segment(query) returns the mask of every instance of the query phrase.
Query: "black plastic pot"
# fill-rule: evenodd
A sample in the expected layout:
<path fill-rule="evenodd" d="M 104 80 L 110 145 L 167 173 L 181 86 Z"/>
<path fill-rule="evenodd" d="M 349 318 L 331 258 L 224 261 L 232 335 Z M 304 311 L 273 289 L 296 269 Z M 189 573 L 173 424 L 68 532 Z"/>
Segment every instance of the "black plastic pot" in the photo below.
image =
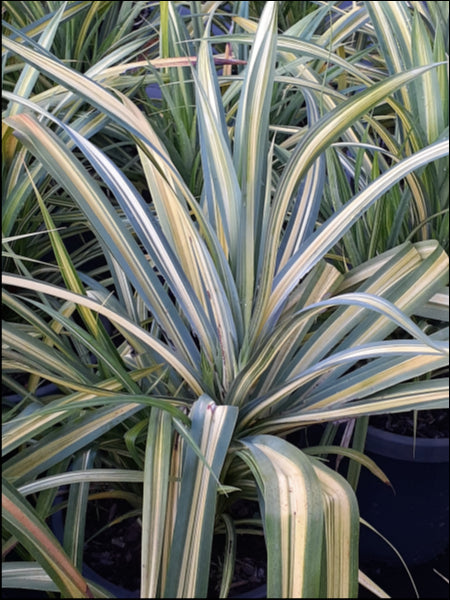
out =
<path fill-rule="evenodd" d="M 264 583 L 264 585 L 260 586 L 254 589 L 247 592 L 242 593 L 239 595 L 230 595 L 229 598 L 232 599 L 260 598 L 259 599 L 268 597 L 267 596 L 267 587 Z"/>
<path fill-rule="evenodd" d="M 361 517 L 365 519 L 394 545 L 409 566 L 418 565 L 428 562 L 448 549 L 449 473 L 449 439 L 416 439 L 414 448 L 413 438 L 392 433 L 369 426 L 366 445 L 366 452 L 387 475 L 394 489 L 383 483 L 366 470 L 362 470 L 358 491 L 358 497 Z M 389 545 L 367 527 L 361 526 L 360 557 L 362 562 L 378 561 L 389 565 L 400 564 L 399 558 Z"/>

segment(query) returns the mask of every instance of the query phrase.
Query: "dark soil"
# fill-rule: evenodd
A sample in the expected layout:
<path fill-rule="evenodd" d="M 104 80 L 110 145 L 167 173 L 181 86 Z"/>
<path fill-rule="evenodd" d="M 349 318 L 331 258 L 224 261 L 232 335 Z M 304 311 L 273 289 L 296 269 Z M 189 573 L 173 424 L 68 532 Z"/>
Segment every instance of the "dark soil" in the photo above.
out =
<path fill-rule="evenodd" d="M 85 538 L 87 542 L 84 549 L 84 560 L 91 569 L 107 580 L 114 584 L 132 591 L 140 589 L 140 565 L 141 559 L 140 554 L 141 524 L 136 516 L 122 520 L 119 518 L 130 510 L 130 506 L 124 500 L 108 500 L 92 503 L 88 510 L 88 514 Z M 117 522 L 96 535 L 101 528 L 106 526 L 115 520 Z"/>
<path fill-rule="evenodd" d="M 416 437 L 421 438 L 435 439 L 449 437 L 449 413 L 448 409 L 418 410 L 417 417 Z M 410 436 L 414 436 L 414 411 L 411 412 L 375 415 L 370 418 L 370 424 L 377 428 L 401 435 Z"/>
<path fill-rule="evenodd" d="M 266 582 L 267 576 L 266 566 L 267 562 L 267 556 L 264 538 L 259 529 L 257 533 L 247 534 L 240 533 L 237 537 L 235 568 L 232 582 L 230 586 L 230 592 L 229 597 L 242 597 L 242 595 L 262 586 Z M 225 540 L 225 535 L 216 535 L 213 542 L 212 558 L 211 562 L 208 598 L 219 598 Z M 240 500 L 234 503 L 228 511 L 237 524 L 242 519 L 260 518 L 258 503 Z"/>
<path fill-rule="evenodd" d="M 86 539 L 93 538 L 85 544 L 84 555 L 86 564 L 99 575 L 114 584 L 132 591 L 140 590 L 140 547 L 141 525 L 139 519 L 134 517 L 119 521 L 120 515 L 126 514 L 130 508 L 125 501 L 107 499 L 96 505 L 93 504 L 89 510 L 88 523 L 86 530 Z M 240 536 L 237 544 L 235 570 L 230 595 L 240 595 L 266 582 L 266 551 L 263 537 L 255 534 Z M 219 597 L 220 579 L 223 563 L 223 556 L 225 537 L 217 534 L 213 544 L 213 557 L 211 562 L 209 598 Z M 241 502 L 235 509 L 238 518 L 252 517 L 255 507 L 251 502 L 245 508 Z M 97 531 L 114 520 L 118 521 L 97 535 Z"/>

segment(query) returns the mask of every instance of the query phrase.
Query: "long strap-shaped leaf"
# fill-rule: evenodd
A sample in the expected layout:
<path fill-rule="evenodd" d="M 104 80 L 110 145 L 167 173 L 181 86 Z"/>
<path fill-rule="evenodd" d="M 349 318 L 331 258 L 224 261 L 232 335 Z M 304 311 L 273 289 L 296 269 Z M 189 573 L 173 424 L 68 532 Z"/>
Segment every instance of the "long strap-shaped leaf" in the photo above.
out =
<path fill-rule="evenodd" d="M 390 73 L 398 73 L 412 67 L 411 30 L 411 19 L 409 9 L 406 2 L 385 3 L 375 2 L 364 2 L 366 8 L 370 16 L 372 24 L 376 32 L 378 41 L 385 61 L 389 69 Z M 401 98 L 406 107 L 411 111 L 412 107 L 411 98 L 406 89 L 401 90 Z"/>
<path fill-rule="evenodd" d="M 348 362 L 381 357 L 387 358 L 400 355 L 406 358 L 407 356 L 418 357 L 415 369 L 419 368 L 422 363 L 428 363 L 428 369 L 439 368 L 448 365 L 448 356 L 446 352 L 447 342 L 435 342 L 437 349 L 433 348 L 423 343 L 410 340 L 401 341 L 394 341 L 376 342 L 336 353 L 306 370 L 300 375 L 274 389 L 266 396 L 255 399 L 247 403 L 241 411 L 239 429 L 250 426 L 252 422 L 262 414 L 266 414 L 269 409 L 275 406 L 278 401 L 285 398 L 290 394 L 319 376 L 326 373 L 330 369 Z M 360 383 L 361 387 L 373 384 L 369 377 L 367 382 Z M 354 398 L 353 395 L 346 399 L 349 403 Z M 380 386 L 386 386 L 381 377 Z M 411 377 L 411 372 L 408 370 L 407 377 Z"/>
<path fill-rule="evenodd" d="M 298 449 L 284 440 L 269 435 L 258 435 L 240 440 L 246 447 L 238 453 L 252 470 L 261 492 L 261 504 L 264 514 L 264 524 L 268 558 L 267 569 L 267 598 L 318 598 L 320 591 L 322 545 L 324 516 L 321 485 L 308 458 Z"/>
<path fill-rule="evenodd" d="M 53 371 L 73 380 L 93 385 L 96 379 L 90 375 L 86 367 L 76 360 L 74 356 L 70 357 L 62 355 L 52 348 L 40 340 L 35 339 L 28 335 L 23 333 L 20 329 L 5 321 L 2 326 L 2 338 L 6 349 L 19 351 L 24 360 L 31 359 L 36 356 L 45 356 L 47 361 L 47 367 L 49 371 Z"/>
<path fill-rule="evenodd" d="M 265 263 L 263 270 L 264 276 L 254 315 L 254 329 L 252 335 L 257 336 L 263 326 L 271 329 L 288 295 L 302 277 L 310 270 L 356 221 L 372 203 L 389 188 L 414 170 L 448 154 L 448 144 L 444 142 L 430 146 L 398 164 L 370 185 L 323 225 L 291 258 L 284 268 L 278 273 L 274 282 L 278 239 L 283 226 L 286 211 L 296 187 L 315 159 L 333 141 L 366 112 L 395 90 L 414 78 L 424 73 L 428 69 L 424 67 L 399 74 L 358 94 L 329 113 L 315 124 L 304 137 L 292 154 L 280 180 L 275 195 L 264 257 Z"/>
<path fill-rule="evenodd" d="M 153 349 L 176 370 L 180 373 L 193 388 L 196 391 L 200 393 L 203 391 L 197 376 L 186 363 L 185 363 L 167 346 L 152 336 L 142 328 L 116 312 L 110 310 L 100 303 L 93 301 L 86 297 L 75 294 L 62 288 L 35 280 L 31 281 L 28 279 L 13 275 L 4 274 L 2 278 L 4 284 L 15 285 L 22 288 L 32 289 L 38 292 L 46 293 L 62 299 L 72 301 L 85 306 L 106 317 L 129 332 L 134 335 Z"/>
<path fill-rule="evenodd" d="M 382 297 L 408 316 L 414 313 L 414 307 L 421 305 L 432 296 L 434 290 L 441 289 L 448 279 L 448 258 L 444 251 L 431 241 L 428 246 L 435 251 L 421 263 L 420 248 L 406 244 L 396 247 L 394 251 L 378 256 L 376 261 L 369 261 L 349 273 L 343 283 L 345 290 L 351 284 L 360 283 L 358 291 Z M 385 319 L 381 320 L 376 313 L 367 314 L 362 318 L 361 306 L 354 305 L 347 308 L 343 307 L 327 320 L 326 336 L 321 327 L 310 338 L 296 358 L 294 372 L 299 373 L 305 368 L 315 363 L 323 357 L 333 348 L 340 349 L 382 339 L 388 336 L 400 323 Z M 364 282 L 364 272 L 368 275 Z"/>
<path fill-rule="evenodd" d="M 94 415 L 86 414 L 79 419 L 68 423 L 58 430 L 52 432 L 7 461 L 4 466 L 3 474 L 17 485 L 21 485 L 43 472 L 48 468 L 81 449 L 88 446 L 107 431 L 142 409 L 142 405 L 133 402 L 129 402 L 118 406 L 108 407 L 97 410 Z"/>
<path fill-rule="evenodd" d="M 35 21 L 28 24 L 28 21 L 23 21 L 24 13 L 24 9 L 21 2 L 11 1 L 5 1 L 2 7 L 4 12 L 13 15 L 22 28 L 20 31 L 16 31 L 15 28 L 8 26 L 8 22 L 4 24 L 11 30 L 11 38 L 16 40 L 22 43 L 25 36 L 29 39 L 35 38 L 46 30 L 57 12 L 47 12 L 46 6 L 39 7 L 35 7 L 38 11 L 33 13 Z M 92 3 L 88 1 L 77 1 L 71 3 L 68 7 L 64 7 L 64 11 L 60 19 L 60 23 L 66 22 L 87 8 Z M 42 8 L 42 12 L 38 9 Z"/>
<path fill-rule="evenodd" d="M 86 515 L 90 483 L 85 481 L 70 486 L 66 516 L 64 524 L 64 537 L 63 542 L 64 548 L 76 567 L 81 570 L 83 563 L 83 554 L 85 537 L 86 519 Z M 75 458 L 73 465 L 75 469 L 89 469 L 93 466 L 96 452 L 91 449 L 88 449 Z"/>
<path fill-rule="evenodd" d="M 25 65 L 17 82 L 14 91 L 18 95 L 29 97 L 30 94 L 39 76 L 39 71 L 29 65 Z M 65 2 L 63 3 L 53 16 L 43 31 L 39 39 L 39 44 L 44 48 L 48 50 L 51 46 L 58 28 L 66 10 Z M 10 103 L 6 111 L 6 115 L 18 114 L 24 108 L 17 104 Z"/>
<path fill-rule="evenodd" d="M 151 411 L 148 429 L 145 461 L 142 520 L 142 547 L 141 570 L 141 598 L 158 598 L 158 588 L 163 550 L 164 532 L 168 503 L 169 480 L 172 440 L 172 433 L 171 416 L 166 412 L 156 408 Z"/>
<path fill-rule="evenodd" d="M 83 98 L 87 98 L 104 113 L 110 116 L 136 138 L 145 144 L 146 150 L 152 152 L 154 162 L 159 166 L 162 173 L 173 182 L 174 190 L 180 193 L 188 203 L 201 229 L 213 258 L 232 307 L 233 318 L 237 321 L 240 317 L 240 310 L 234 283 L 222 251 L 197 201 L 193 198 L 176 169 L 161 147 L 144 115 L 123 95 L 120 100 L 93 80 L 69 69 L 49 54 L 42 58 L 41 54 L 17 44 L 11 40 L 5 39 L 5 45 L 16 51 L 25 50 L 26 60 L 31 59 L 30 64 L 43 71 L 63 85 L 67 85 Z M 183 245 L 184 251 L 178 255 L 182 256 L 189 251 L 192 243 L 196 243 L 198 256 L 202 256 L 204 251 L 200 244 L 192 224 L 181 209 L 181 203 L 175 202 L 174 205 L 178 214 L 183 221 L 187 233 L 192 233 L 192 242 Z M 217 327 L 232 333 L 234 329 L 233 321 L 225 313 L 228 308 L 222 306 L 219 317 L 226 322 L 224 327 L 220 322 Z M 197 269 L 197 258 L 189 262 L 184 262 L 183 267 L 192 282 L 193 276 Z M 194 345 L 186 356 L 186 360 L 191 360 L 198 354 Z M 179 336 L 175 329 L 169 336 L 174 340 Z M 181 224 L 176 227 L 177 236 L 182 234 Z M 202 268 L 211 268 L 203 257 Z M 123 268 L 127 272 L 133 271 L 132 265 Z M 200 323 L 198 327 L 200 332 L 207 326 Z M 183 326 L 180 322 L 176 329 L 182 332 Z M 215 272 L 211 270 L 211 279 L 216 279 Z M 166 182 L 164 192 L 168 191 L 170 187 Z M 141 264 L 140 269 L 145 273 L 145 265 Z M 188 56 L 185 65 L 192 64 Z M 191 311 L 191 318 L 195 316 L 195 311 Z M 151 277 L 151 273 L 147 273 L 147 277 Z M 166 303 L 166 307 L 170 307 L 170 303 Z M 185 338 L 185 344 L 190 342 Z M 167 271 L 174 273 L 174 269 Z M 15 97 L 16 102 L 21 100 Z M 178 219 L 171 220 L 176 223 Z M 45 116 L 52 118 L 49 114 Z"/>
<path fill-rule="evenodd" d="M 359 530 L 359 513 L 357 499 L 349 483 L 340 475 L 317 460 L 313 460 L 313 466 L 322 488 L 325 516 L 326 589 L 326 598 L 358 598 L 358 552 Z"/>
<path fill-rule="evenodd" d="M 59 588 L 55 584 L 43 568 L 35 561 L 9 561 L 2 564 L 2 588 L 26 589 L 37 590 L 49 592 L 58 592 Z M 95 596 L 95 598 L 111 598 L 110 593 L 102 588 L 97 584 L 89 581 L 89 587 Z"/>
<path fill-rule="evenodd" d="M 209 565 L 214 528 L 215 510 L 215 497 L 217 492 L 218 480 L 233 432 L 238 412 L 237 407 L 225 406 L 217 406 L 208 396 L 203 395 L 194 404 L 190 415 L 192 422 L 191 435 L 203 454 L 206 464 L 200 460 L 191 448 L 187 445 L 182 470 L 178 510 L 174 529 L 164 597 L 169 598 L 201 598 L 207 596 L 208 580 L 208 570 L 205 565 Z"/>
<path fill-rule="evenodd" d="M 138 291 L 161 326 L 173 343 L 183 354 L 187 362 L 198 363 L 198 352 L 190 337 L 182 320 L 174 307 L 156 274 L 130 233 L 113 208 L 98 184 L 90 177 L 80 163 L 60 140 L 48 130 L 42 127 L 28 115 L 23 114 L 11 118 L 18 134 L 23 142 L 45 167 L 72 196 L 89 219 L 95 226 L 96 230 Z"/>
<path fill-rule="evenodd" d="M 255 249 L 258 245 L 262 221 L 262 214 L 267 165 L 268 131 L 277 41 L 277 2 L 266 2 L 256 34 L 244 80 L 236 118 L 234 148 L 234 161 L 242 193 L 242 211 L 239 235 L 241 252 L 239 258 L 237 276 L 237 282 L 240 298 L 243 305 L 244 323 L 248 324 L 250 320 L 256 280 L 255 268 L 256 264 Z"/>
<path fill-rule="evenodd" d="M 2 564 L 2 588 L 30 589 L 38 589 L 46 591 L 51 591 L 58 592 L 59 589 L 40 565 L 34 561 L 7 561 Z"/>
<path fill-rule="evenodd" d="M 234 272 L 238 258 L 239 247 L 238 243 L 239 217 L 241 206 L 241 192 L 233 162 L 221 94 L 216 73 L 213 64 L 213 57 L 208 41 L 203 39 L 200 46 L 197 71 L 199 76 L 193 71 L 196 84 L 197 114 L 199 133 L 199 138 L 204 176 L 204 201 L 209 220 L 213 224 L 219 239 Z"/>
<path fill-rule="evenodd" d="M 34 512 L 32 508 L 28 503 L 14 488 L 6 479 L 2 481 L 2 516 L 6 529 L 18 539 L 43 567 L 57 585 L 64 597 L 71 598 L 90 598 L 94 597 L 84 579 L 68 558 L 58 541 L 48 528 Z"/>
<path fill-rule="evenodd" d="M 264 328 L 270 328 L 278 316 L 288 295 L 298 282 L 325 254 L 360 217 L 363 212 L 391 187 L 412 171 L 448 154 L 448 140 L 427 147 L 401 162 L 377 179 L 332 217 L 312 236 L 305 243 L 291 258 L 284 269 L 278 273 L 274 281 L 272 294 L 268 303 L 267 319 Z"/>
<path fill-rule="evenodd" d="M 21 445 L 47 430 L 52 430 L 56 424 L 66 420 L 69 411 L 78 411 L 87 407 L 112 404 L 130 404 L 130 395 L 119 394 L 123 384 L 114 377 L 104 381 L 96 387 L 67 395 L 46 405 L 33 414 L 15 418 L 4 424 L 2 444 L 2 456 L 6 456 Z M 154 398 L 133 394 L 132 398 L 133 402 L 154 405 L 172 412 L 173 416 L 181 422 L 189 423 L 188 417 L 178 409 L 170 409 L 174 401 L 169 404 L 166 399 Z M 138 381 L 152 372 L 153 368 L 134 370 L 130 375 L 134 381 Z"/>
<path fill-rule="evenodd" d="M 259 432 L 271 431 L 275 430 L 279 433 L 293 431 L 307 425 L 333 421 L 377 414 L 384 414 L 388 412 L 397 412 L 400 407 L 403 411 L 435 408 L 448 408 L 448 392 L 449 382 L 448 378 L 435 380 L 402 383 L 387 391 L 370 397 L 370 402 L 365 399 L 358 401 L 349 402 L 347 406 L 313 409 L 291 415 L 269 418 L 252 429 Z"/>

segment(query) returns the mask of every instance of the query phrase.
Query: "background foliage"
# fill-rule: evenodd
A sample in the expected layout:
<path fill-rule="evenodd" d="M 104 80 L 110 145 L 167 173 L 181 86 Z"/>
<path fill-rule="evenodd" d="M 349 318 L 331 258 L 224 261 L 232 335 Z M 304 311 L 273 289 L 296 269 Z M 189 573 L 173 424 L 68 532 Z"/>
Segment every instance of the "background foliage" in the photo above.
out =
<path fill-rule="evenodd" d="M 250 526 L 265 536 L 268 559 L 268 597 L 357 597 L 358 581 L 383 595 L 357 568 L 359 517 L 355 491 L 361 465 L 384 477 L 363 451 L 367 415 L 448 405 L 448 78 L 448 4 L 441 2 L 307 2 L 5 2 L 3 6 L 3 380 L 7 396 L 4 403 L 4 580 L 7 586 L 60 591 L 63 597 L 103 597 L 108 594 L 81 576 L 86 507 L 94 492 L 106 485 L 111 498 L 124 494 L 142 517 L 141 597 L 206 597 L 213 536 L 221 532 L 226 538 L 220 596 L 228 596 L 240 527 L 229 514 L 236 500 L 258 501 L 260 516 Z M 346 422 L 350 433 L 357 419 L 352 447 L 299 448 L 285 436 L 315 424 Z M 353 459 L 347 479 L 327 466 L 322 457 L 337 452 Z M 64 539 L 61 546 L 45 523 L 50 515 L 66 507 Z M 60 502 L 57 489 L 68 484 L 68 501 Z"/>

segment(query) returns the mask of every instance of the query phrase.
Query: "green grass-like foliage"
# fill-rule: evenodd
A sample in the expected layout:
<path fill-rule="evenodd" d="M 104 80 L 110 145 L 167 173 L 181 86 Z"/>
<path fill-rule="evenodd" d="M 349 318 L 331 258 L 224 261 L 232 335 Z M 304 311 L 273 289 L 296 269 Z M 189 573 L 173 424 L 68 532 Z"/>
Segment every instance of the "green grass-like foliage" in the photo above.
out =
<path fill-rule="evenodd" d="M 445 307 L 448 278 L 448 216 L 445 103 L 444 38 L 436 5 L 447 3 L 317 3 L 300 12 L 285 2 L 246 3 L 110 2 L 5 2 L 4 69 L 3 354 L 4 385 L 23 399 L 4 402 L 4 586 L 59 591 L 66 597 L 108 597 L 107 593 L 81 576 L 86 508 L 94 485 L 108 485 L 110 496 L 126 497 L 142 514 L 142 597 L 207 597 L 213 536 L 226 535 L 220 596 L 228 596 L 239 527 L 230 516 L 230 506 L 239 498 L 259 501 L 261 520 L 253 524 L 267 541 L 267 597 L 357 597 L 359 581 L 383 595 L 358 569 L 359 515 L 355 489 L 361 464 L 383 479 L 384 475 L 362 452 L 364 435 L 341 452 L 353 463 L 349 481 L 314 456 L 341 451 L 336 446 L 303 450 L 285 439 L 288 434 L 320 423 L 355 422 L 363 429 L 369 414 L 448 406 L 448 328 Z M 59 486 L 70 485 L 62 546 L 47 526 Z M 427 102 L 415 121 L 422 93 L 441 98 L 441 104 Z M 391 47 L 384 20 L 403 43 Z M 53 392 L 42 397 L 37 390 L 44 381 L 54 383 Z M 147 85 L 160 86 L 161 96 L 144 93 Z"/>

